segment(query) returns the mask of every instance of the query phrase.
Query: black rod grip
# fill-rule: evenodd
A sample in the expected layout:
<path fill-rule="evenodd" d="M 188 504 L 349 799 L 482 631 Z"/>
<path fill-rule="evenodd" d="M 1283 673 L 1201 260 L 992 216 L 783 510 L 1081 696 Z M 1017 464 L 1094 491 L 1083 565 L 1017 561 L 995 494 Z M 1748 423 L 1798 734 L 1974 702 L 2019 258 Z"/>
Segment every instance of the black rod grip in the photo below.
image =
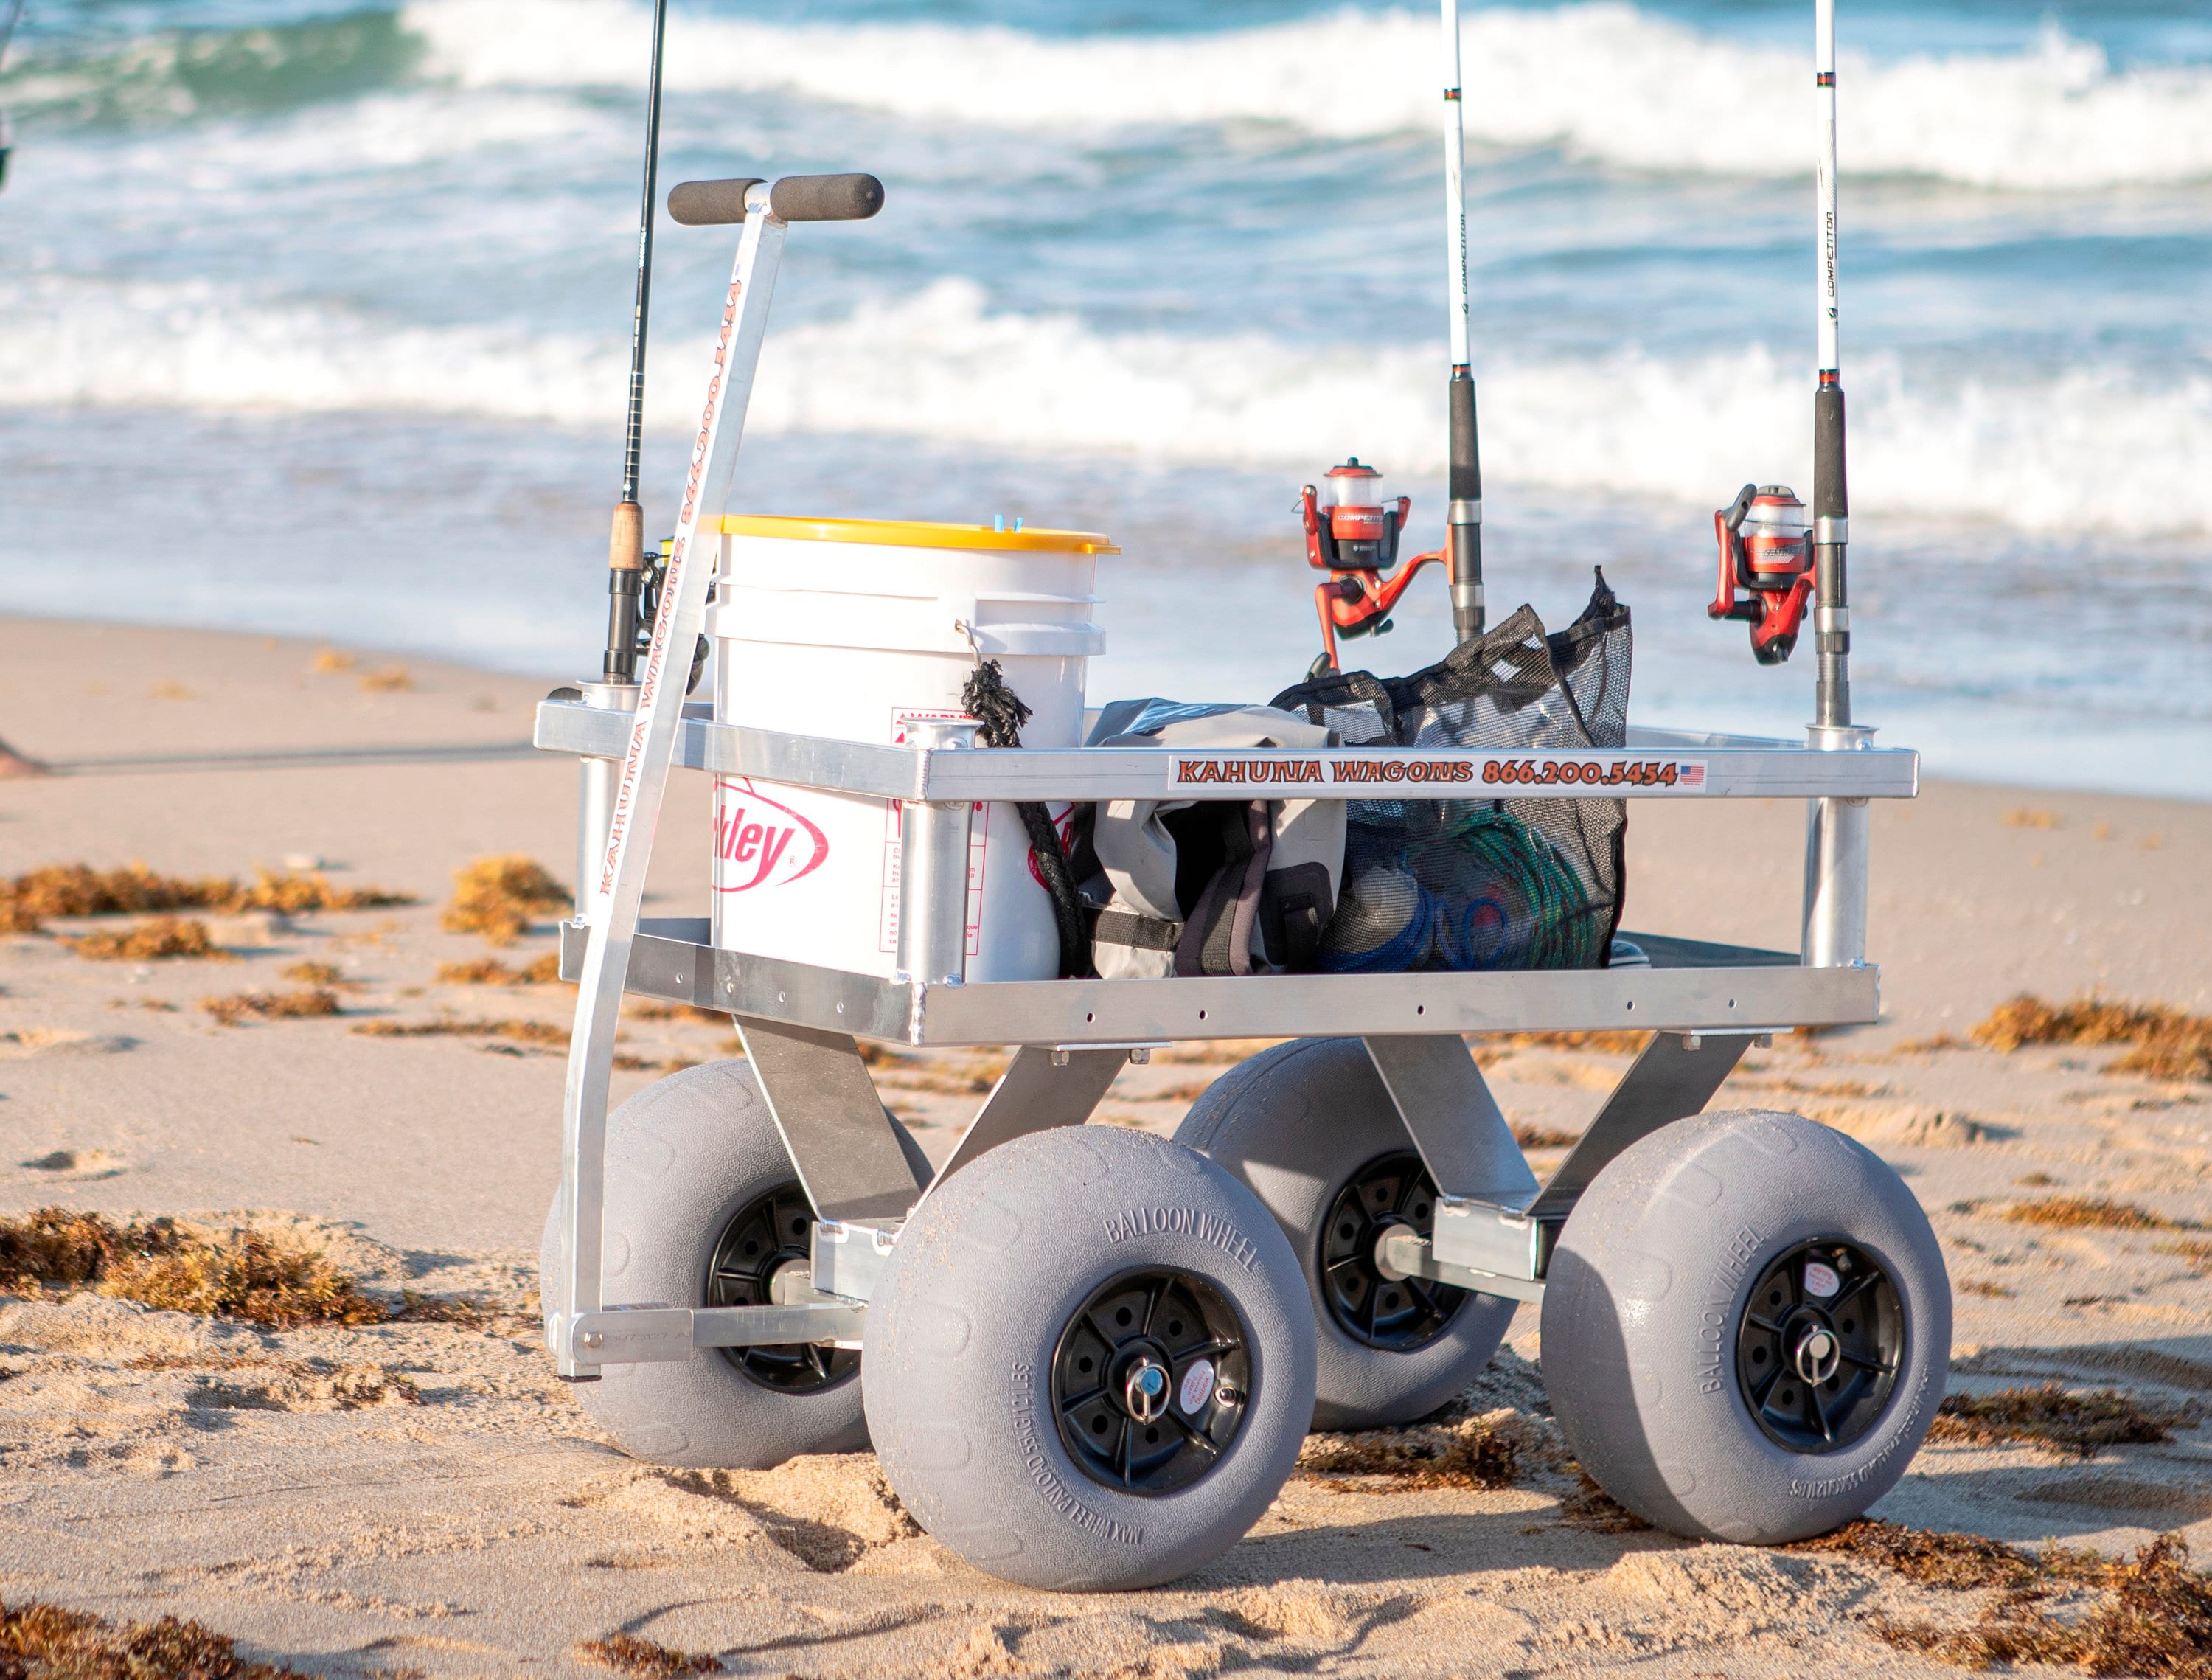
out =
<path fill-rule="evenodd" d="M 1482 496 L 1474 381 L 1464 370 L 1454 372 L 1448 385 L 1449 452 L 1449 497 L 1453 502 L 1480 502 Z"/>
<path fill-rule="evenodd" d="M 1840 520 L 1848 516 L 1845 456 L 1845 413 L 1844 393 L 1838 385 L 1827 385 L 1818 389 L 1815 400 L 1814 517 Z"/>
<path fill-rule="evenodd" d="M 745 195 L 749 188 L 761 184 L 760 178 L 736 178 L 726 180 L 684 182 L 671 189 L 666 204 L 672 220 L 686 226 L 724 225 L 742 222 L 745 218 Z"/>
<path fill-rule="evenodd" d="M 874 216 L 884 204 L 884 188 L 878 178 L 866 173 L 785 177 L 775 181 L 770 193 L 771 210 L 776 216 L 787 222 L 863 220 Z"/>

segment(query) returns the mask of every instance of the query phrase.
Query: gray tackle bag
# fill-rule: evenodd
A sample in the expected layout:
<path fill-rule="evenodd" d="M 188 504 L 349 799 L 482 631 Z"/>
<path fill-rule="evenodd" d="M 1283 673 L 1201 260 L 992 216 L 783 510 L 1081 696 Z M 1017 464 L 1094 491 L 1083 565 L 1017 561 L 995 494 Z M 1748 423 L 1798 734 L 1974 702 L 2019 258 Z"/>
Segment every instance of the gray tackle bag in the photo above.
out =
<path fill-rule="evenodd" d="M 1347 831 L 1345 801 L 1310 800 L 1106 800 L 1079 811 L 1071 866 L 1085 905 L 1095 912 L 1091 956 L 1098 976 L 1109 979 L 1310 971 L 1320 965 L 1322 933 L 1334 916 Z M 1323 748 L 1338 745 L 1337 732 L 1284 710 L 1259 705 L 1194 704 L 1153 698 L 1112 703 L 1102 709 L 1085 744 L 1091 747 Z"/>

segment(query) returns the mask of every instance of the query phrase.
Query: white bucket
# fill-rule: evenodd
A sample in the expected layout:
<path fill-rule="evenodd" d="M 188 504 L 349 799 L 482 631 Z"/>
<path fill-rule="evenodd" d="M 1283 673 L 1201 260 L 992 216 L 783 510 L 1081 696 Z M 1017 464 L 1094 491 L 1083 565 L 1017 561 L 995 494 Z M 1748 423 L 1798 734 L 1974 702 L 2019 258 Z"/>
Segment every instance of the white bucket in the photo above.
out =
<path fill-rule="evenodd" d="M 1077 747 L 1080 743 L 1086 657 L 1103 651 L 1103 634 L 1090 622 L 1097 555 L 1120 552 L 1107 539 L 1090 533 L 902 522 L 729 516 L 708 630 L 717 646 L 714 712 L 717 720 L 788 733 L 901 746 L 909 721 L 967 716 L 959 696 L 981 652 L 1032 712 L 1021 737 L 1029 748 Z M 714 942 L 720 947 L 885 977 L 896 971 L 900 806 L 895 801 L 726 777 L 716 782 L 713 863 Z M 977 981 L 1049 978 L 1058 972 L 1059 946 L 1050 899 L 1031 863 L 1027 836 L 1011 803 L 976 807 L 970 843 L 967 977 Z"/>

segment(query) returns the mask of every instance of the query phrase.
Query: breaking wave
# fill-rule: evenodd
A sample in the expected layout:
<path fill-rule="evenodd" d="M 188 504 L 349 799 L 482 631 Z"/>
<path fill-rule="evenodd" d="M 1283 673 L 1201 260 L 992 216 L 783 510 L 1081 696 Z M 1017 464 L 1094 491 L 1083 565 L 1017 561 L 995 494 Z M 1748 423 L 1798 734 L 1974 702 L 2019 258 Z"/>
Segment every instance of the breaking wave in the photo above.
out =
<path fill-rule="evenodd" d="M 672 26 L 668 77 L 677 88 L 783 91 L 932 122 L 1044 130 L 1267 122 L 1337 139 L 1433 129 L 1439 119 L 1434 14 L 1346 11 L 1277 25 L 1201 34 L 1043 37 L 1001 27 L 913 24 L 793 26 L 686 15 Z M 1802 53 L 1750 46 L 1604 0 L 1545 10 L 1480 9 L 1464 17 L 1465 113 L 1470 137 L 1501 147 L 1557 146 L 1579 157 L 1638 169 L 1787 176 L 1808 171 L 1811 146 L 1810 42 Z M 2033 51 L 1845 63 L 1842 73 L 1844 167 L 1853 173 L 1925 174 L 1983 187 L 2077 189 L 2212 178 L 2212 68 L 2113 68 L 2098 46 L 2067 37 L 2051 27 Z M 647 12 L 629 0 L 416 0 L 400 13 L 403 27 L 426 45 L 426 69 L 472 85 L 586 86 L 642 80 Z"/>
<path fill-rule="evenodd" d="M 1442 468 L 1440 346 L 1317 353 L 1258 336 L 1210 339 L 1097 332 L 1073 317 L 994 313 L 971 283 L 945 280 L 921 292 L 771 335 L 750 422 L 760 432 L 907 436 L 1021 454 L 1111 455 L 1177 463 L 1281 464 L 1296 472 L 1352 450 L 1402 476 Z M 404 326 L 324 307 L 256 302 L 204 284 L 122 286 L 58 277 L 10 286 L 0 299 L 0 390 L 12 406 L 411 411 L 599 428 L 621 412 L 626 351 L 620 341 L 487 326 Z M 1972 379 L 1941 389 L 1869 360 L 1851 375 L 1853 500 L 1859 513 L 1988 521 L 2031 531 L 2212 533 L 2212 381 L 2198 376 L 2154 388 L 2085 369 L 2005 386 Z M 1802 480 L 1810 449 L 1808 372 L 1755 345 L 1730 355 L 1674 360 L 1626 352 L 1599 359 L 1502 364 L 1480 369 L 1484 455 L 1493 482 L 1660 496 L 1714 505 L 1745 479 Z M 648 419 L 668 431 L 693 423 L 706 343 L 671 338 L 657 347 Z"/>
<path fill-rule="evenodd" d="M 1431 131 L 1438 121 L 1434 15 L 1395 9 L 1340 11 L 1264 27 L 1210 33 L 1044 36 L 1000 27 L 917 22 L 789 25 L 679 11 L 672 21 L 667 78 L 676 91 L 775 92 L 941 125 L 1070 132 L 1255 123 L 1342 141 Z M 641 0 L 412 0 L 402 6 L 256 28 L 170 31 L 19 64 L 0 81 L 0 95 L 19 113 L 84 121 L 137 121 L 270 110 L 418 83 L 425 76 L 462 87 L 629 93 L 642 81 L 649 13 Z M 1810 151 L 1809 56 L 1702 31 L 1614 0 L 1538 9 L 1478 9 L 1463 21 L 1468 133 L 1480 145 L 1557 148 L 1576 158 L 1630 169 L 1773 177 L 1803 173 Z M 2079 190 L 2212 180 L 2212 66 L 2114 67 L 2100 47 L 2049 27 L 2032 50 L 1845 61 L 1842 92 L 1844 164 L 1851 173 L 1925 175 L 1983 188 Z"/>

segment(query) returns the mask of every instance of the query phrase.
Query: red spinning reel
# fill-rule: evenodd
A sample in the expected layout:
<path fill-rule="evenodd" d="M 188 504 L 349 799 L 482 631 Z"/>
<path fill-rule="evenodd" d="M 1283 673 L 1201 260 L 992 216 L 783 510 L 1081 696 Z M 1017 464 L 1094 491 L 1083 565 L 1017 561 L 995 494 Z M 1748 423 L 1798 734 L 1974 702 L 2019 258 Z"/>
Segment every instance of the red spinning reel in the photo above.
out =
<path fill-rule="evenodd" d="M 1410 511 L 1410 497 L 1401 496 L 1386 505 L 1379 496 L 1380 472 L 1352 457 L 1325 474 L 1323 492 L 1310 484 L 1303 487 L 1301 502 L 1309 564 L 1330 575 L 1314 592 L 1325 650 L 1308 673 L 1314 677 L 1338 668 L 1337 637 L 1387 633 L 1392 627 L 1389 615 L 1421 567 L 1443 559 L 1440 551 L 1418 555 L 1394 575 L 1384 576 L 1396 563 L 1401 538 Z"/>
<path fill-rule="evenodd" d="M 1790 656 L 1814 587 L 1814 562 L 1804 505 L 1787 486 L 1745 484 L 1731 506 L 1713 514 L 1718 546 L 1718 577 L 1716 598 L 1707 609 L 1709 618 L 1747 622 L 1753 655 L 1761 664 L 1779 665 Z"/>

